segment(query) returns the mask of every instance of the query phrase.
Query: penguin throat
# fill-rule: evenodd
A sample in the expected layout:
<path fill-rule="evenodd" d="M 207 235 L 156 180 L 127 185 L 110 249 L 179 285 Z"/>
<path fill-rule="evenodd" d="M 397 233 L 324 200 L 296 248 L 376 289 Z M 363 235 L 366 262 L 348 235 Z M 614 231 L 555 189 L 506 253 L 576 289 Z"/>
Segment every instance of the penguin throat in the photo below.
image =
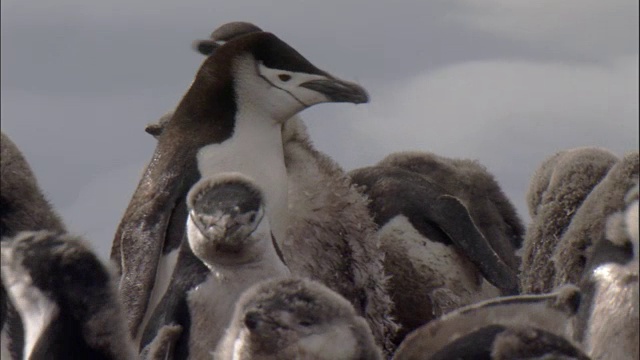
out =
<path fill-rule="evenodd" d="M 281 130 L 281 124 L 262 113 L 255 111 L 250 107 L 240 106 L 236 114 L 234 131 L 231 137 L 220 143 L 206 145 L 199 150 L 197 155 L 198 169 L 202 178 L 208 177 L 230 171 L 238 172 L 251 178 L 265 195 L 266 211 L 269 215 L 274 235 L 281 242 L 285 237 L 287 226 L 287 199 L 288 187 L 287 174 L 285 166 Z"/>

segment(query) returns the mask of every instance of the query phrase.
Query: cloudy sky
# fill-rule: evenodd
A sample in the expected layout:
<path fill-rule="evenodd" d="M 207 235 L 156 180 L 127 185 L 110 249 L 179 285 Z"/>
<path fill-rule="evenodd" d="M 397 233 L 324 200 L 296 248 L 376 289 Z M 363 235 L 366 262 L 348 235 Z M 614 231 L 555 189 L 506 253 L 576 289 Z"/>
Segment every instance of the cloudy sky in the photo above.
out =
<path fill-rule="evenodd" d="M 2 0 L 1 5 L 1 128 L 21 148 L 36 173 L 39 183 L 73 232 L 87 236 L 103 258 L 108 256 L 112 237 L 156 142 L 143 131 L 145 125 L 175 106 L 187 89 L 203 59 L 189 48 L 193 39 L 206 37 L 215 27 L 230 21 L 250 21 L 279 36 L 319 67 L 345 79 L 357 81 L 368 89 L 373 100 L 368 105 L 322 104 L 301 113 L 318 148 L 333 157 L 347 170 L 375 163 L 391 152 L 405 150 L 431 151 L 446 156 L 478 159 L 494 174 L 526 222 L 529 218 L 524 199 L 531 175 L 544 158 L 562 149 L 580 146 L 605 146 L 620 155 L 638 148 L 638 0 L 489 0 L 373 1 L 366 0 L 284 1 L 170 1 Z"/>

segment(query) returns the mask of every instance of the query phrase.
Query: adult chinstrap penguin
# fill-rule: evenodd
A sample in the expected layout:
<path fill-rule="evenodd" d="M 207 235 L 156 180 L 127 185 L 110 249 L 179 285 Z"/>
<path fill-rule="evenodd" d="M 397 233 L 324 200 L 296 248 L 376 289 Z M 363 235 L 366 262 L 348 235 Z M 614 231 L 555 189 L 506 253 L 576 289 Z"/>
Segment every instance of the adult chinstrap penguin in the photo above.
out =
<path fill-rule="evenodd" d="M 380 351 L 376 346 L 371 332 L 366 321 L 358 315 L 351 304 L 345 299 L 317 281 L 301 278 L 288 279 L 272 279 L 255 285 L 244 293 L 236 305 L 231 324 L 216 351 L 215 358 L 219 360 L 248 360 L 252 359 L 275 360 L 292 360 L 296 359 L 323 360 L 335 359 L 340 360 L 376 360 L 382 359 Z"/>
<path fill-rule="evenodd" d="M 581 295 L 577 287 L 569 285 L 549 294 L 512 296 L 492 299 L 458 309 L 415 330 L 406 337 L 394 355 L 393 360 L 488 359 L 492 360 L 537 359 L 565 359 L 588 360 L 580 345 L 571 340 L 571 332 L 570 321 L 575 315 L 580 303 Z"/>
<path fill-rule="evenodd" d="M 385 256 L 384 263 L 385 269 L 390 276 L 389 291 L 395 305 L 394 315 L 402 326 L 394 340 L 397 345 L 408 332 L 443 314 L 462 306 L 493 297 L 518 293 L 517 266 L 514 251 L 522 236 L 522 226 L 513 208 L 489 173 L 476 162 L 443 158 L 429 153 L 398 153 L 390 156 L 375 166 L 353 170 L 349 175 L 370 199 L 369 208 L 379 228 L 378 233 Z"/>
<path fill-rule="evenodd" d="M 84 244 L 81 239 L 65 234 L 58 234 L 47 231 L 30 232 L 26 231 L 2 241 L 1 254 L 2 264 L 0 268 L 3 282 L 10 300 L 15 307 L 24 325 L 24 339 L 23 358 L 31 359 L 136 359 L 136 353 L 126 330 L 126 326 L 115 285 L 110 272 Z"/>
<path fill-rule="evenodd" d="M 143 176 L 117 231 L 112 249 L 112 259 L 119 265 L 122 273 L 120 289 L 124 299 L 131 332 L 136 335 L 147 307 L 153 290 L 158 264 L 162 255 L 175 254 L 183 242 L 187 214 L 184 198 L 189 188 L 200 178 L 228 171 L 237 171 L 253 178 L 265 194 L 266 210 L 270 217 L 272 230 L 276 239 L 285 236 L 287 225 L 287 198 L 286 173 L 282 151 L 281 124 L 296 113 L 315 104 L 325 102 L 345 102 L 360 103 L 368 101 L 367 93 L 362 87 L 336 78 L 317 68 L 291 47 L 271 33 L 256 32 L 233 39 L 218 47 L 215 52 L 204 61 L 192 84 L 159 137 L 155 153 Z M 175 266 L 193 279 L 183 281 L 199 284 L 209 271 L 183 245 Z M 157 292 L 162 294 L 167 285 L 157 286 Z"/>
<path fill-rule="evenodd" d="M 295 275 L 308 277 L 321 282 L 350 301 L 359 313 L 367 319 L 377 342 L 390 354 L 394 349 L 390 340 L 398 328 L 391 316 L 392 303 L 387 291 L 387 279 L 382 264 L 383 255 L 379 250 L 379 243 L 375 233 L 376 225 L 368 211 L 366 198 L 351 184 L 350 180 L 336 162 L 313 146 L 303 122 L 297 115 L 284 122 L 282 129 L 283 152 L 288 181 L 289 226 L 286 240 L 278 242 L 288 266 Z M 235 37 L 261 30 L 255 25 L 244 22 L 233 22 L 222 25 L 213 32 L 210 39 L 195 41 L 193 47 L 200 53 L 208 56 L 221 44 Z M 171 116 L 168 112 L 156 123 L 149 124 L 145 130 L 157 138 Z"/>
<path fill-rule="evenodd" d="M 225 173 L 198 181 L 187 195 L 188 216 L 187 223 L 188 244 L 194 255 L 210 270 L 201 284 L 182 284 L 186 274 L 176 272 L 171 286 L 154 312 L 142 338 L 141 347 L 146 347 L 163 327 L 177 324 L 183 327 L 182 335 L 177 341 L 172 359 L 192 358 L 198 359 L 207 357 L 215 348 L 230 321 L 234 306 L 242 292 L 254 284 L 270 278 L 288 276 L 290 272 L 282 260 L 272 235 L 262 193 L 253 180 L 239 173 Z"/>

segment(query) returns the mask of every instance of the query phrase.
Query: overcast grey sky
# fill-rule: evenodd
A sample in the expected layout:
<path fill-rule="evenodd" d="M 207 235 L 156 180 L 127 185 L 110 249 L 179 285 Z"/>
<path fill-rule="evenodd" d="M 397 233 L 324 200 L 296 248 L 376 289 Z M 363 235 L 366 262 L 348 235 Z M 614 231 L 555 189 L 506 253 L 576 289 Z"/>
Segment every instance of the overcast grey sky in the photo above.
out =
<path fill-rule="evenodd" d="M 1 5 L 1 128 L 21 148 L 36 173 L 39 183 L 72 230 L 91 240 L 101 256 L 107 258 L 115 230 L 156 142 L 143 131 L 145 125 L 175 106 L 187 89 L 203 59 L 189 48 L 193 39 L 206 37 L 215 27 L 230 21 L 247 20 L 279 36 L 319 67 L 335 75 L 361 83 L 372 94 L 370 105 L 333 104 L 318 105 L 301 113 L 318 148 L 338 161 L 347 170 L 375 163 L 392 151 L 425 150 L 447 156 L 477 159 L 494 174 L 527 223 L 529 219 L 524 200 L 530 177 L 544 158 L 561 149 L 594 145 L 606 147 L 619 154 L 638 149 L 638 0 L 481 0 L 381 1 L 368 0 L 312 1 L 174 1 L 2 0 Z"/>

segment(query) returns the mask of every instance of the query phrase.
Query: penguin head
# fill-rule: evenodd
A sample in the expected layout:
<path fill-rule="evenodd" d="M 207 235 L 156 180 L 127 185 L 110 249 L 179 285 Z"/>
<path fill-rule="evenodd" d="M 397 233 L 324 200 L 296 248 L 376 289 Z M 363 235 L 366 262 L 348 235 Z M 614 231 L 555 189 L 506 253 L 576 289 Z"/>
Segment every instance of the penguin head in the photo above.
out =
<path fill-rule="evenodd" d="M 235 318 L 240 329 L 238 343 L 241 348 L 249 350 L 252 354 L 286 359 L 293 358 L 317 358 L 322 353 L 324 358 L 356 359 L 358 354 L 362 354 L 362 337 L 370 338 L 369 344 L 373 349 L 373 354 L 377 353 L 370 330 L 364 319 L 358 316 L 350 303 L 339 295 L 320 283 L 302 278 L 288 278 L 267 280 L 254 286 L 245 292 L 236 306 Z"/>
<path fill-rule="evenodd" d="M 194 46 L 199 52 L 210 54 L 199 71 L 196 80 L 224 82 L 233 92 L 236 107 L 239 111 L 245 110 L 265 114 L 278 122 L 283 122 L 304 109 L 319 103 L 334 102 L 366 103 L 369 99 L 366 90 L 357 84 L 339 79 L 316 67 L 289 45 L 271 33 L 259 31 L 257 27 L 247 30 L 242 28 L 237 31 L 224 31 L 220 39 L 216 40 L 195 42 Z"/>
<path fill-rule="evenodd" d="M 262 223 L 268 223 L 264 218 L 265 214 L 263 196 L 252 180 L 245 176 L 238 173 L 225 173 L 218 176 L 204 179 L 195 184 L 188 193 L 187 202 L 189 213 L 187 224 L 188 229 L 188 240 L 194 254 L 207 263 L 214 262 L 214 258 L 228 254 L 240 254 L 247 250 L 251 245 L 261 240 L 261 238 L 270 234 L 269 229 L 263 229 L 258 236 L 252 236 Z"/>

